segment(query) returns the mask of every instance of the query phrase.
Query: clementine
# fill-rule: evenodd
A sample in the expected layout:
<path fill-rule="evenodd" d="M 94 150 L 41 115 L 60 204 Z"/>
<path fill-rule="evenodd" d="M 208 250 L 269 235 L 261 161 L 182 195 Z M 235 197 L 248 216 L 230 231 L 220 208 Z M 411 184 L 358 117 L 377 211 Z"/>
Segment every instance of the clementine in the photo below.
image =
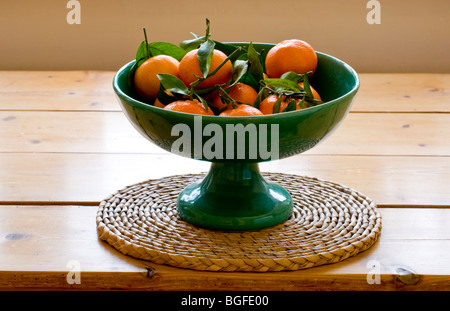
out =
<path fill-rule="evenodd" d="M 271 78 L 278 78 L 285 73 L 291 71 L 301 74 L 308 72 L 314 72 L 316 69 L 318 60 L 315 51 L 310 44 L 304 41 L 296 39 L 292 39 L 288 40 L 285 40 L 277 44 L 268 51 L 265 62 L 265 67 L 267 75 Z"/>
<path fill-rule="evenodd" d="M 235 108 L 231 107 L 231 106 L 219 114 L 219 116 L 229 116 L 233 117 L 234 116 L 256 116 L 263 115 L 263 113 L 258 109 L 252 106 L 245 104 L 240 104 Z"/>
<path fill-rule="evenodd" d="M 255 89 L 248 85 L 243 83 L 236 83 L 231 89 L 228 93 L 229 97 L 231 98 L 240 104 L 245 103 L 243 104 L 253 105 L 258 95 Z M 219 95 L 216 95 L 213 100 L 213 105 L 219 109 L 221 109 L 228 104 L 224 103 Z"/>
<path fill-rule="evenodd" d="M 274 106 L 277 101 L 279 98 L 279 96 L 274 94 L 265 98 L 260 104 L 259 109 L 264 115 L 273 114 L 273 112 Z M 292 99 L 289 99 L 284 96 L 282 96 L 280 106 L 278 112 L 283 112 L 283 111 L 287 106 Z M 296 105 L 296 110 L 300 110 L 302 108 L 298 105 Z M 295 100 L 298 104 L 299 99 L 295 99 Z"/>
<path fill-rule="evenodd" d="M 200 66 L 198 58 L 198 48 L 189 52 L 181 59 L 179 69 L 179 78 L 184 82 L 187 87 L 190 87 L 192 83 L 198 80 L 198 77 L 204 77 L 200 69 Z M 232 73 L 232 66 L 231 61 L 228 60 L 215 74 L 209 77 L 200 83 L 196 88 L 206 88 L 214 86 L 214 85 L 227 83 L 231 79 Z M 227 57 L 225 53 L 224 53 L 219 50 L 214 49 L 209 72 L 210 74 L 212 72 L 224 62 Z"/>
<path fill-rule="evenodd" d="M 156 98 L 160 87 L 160 82 L 156 74 L 163 73 L 170 74 L 178 77 L 179 67 L 179 62 L 174 58 L 170 56 L 166 55 L 158 55 L 148 59 L 141 64 L 136 70 L 134 76 L 134 82 L 135 88 L 137 92 L 143 99 L 148 100 L 152 100 Z"/>
<path fill-rule="evenodd" d="M 194 114 L 207 115 L 215 115 L 209 107 L 207 112 L 205 108 L 203 105 L 200 101 L 193 99 L 195 100 L 181 100 L 175 101 L 165 106 L 164 109 L 181 112 Z"/>

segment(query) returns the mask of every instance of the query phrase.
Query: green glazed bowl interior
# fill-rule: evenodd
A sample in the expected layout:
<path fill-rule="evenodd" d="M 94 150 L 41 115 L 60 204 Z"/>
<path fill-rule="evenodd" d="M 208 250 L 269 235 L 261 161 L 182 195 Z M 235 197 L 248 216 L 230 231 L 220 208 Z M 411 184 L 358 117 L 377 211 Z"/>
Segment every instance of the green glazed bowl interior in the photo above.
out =
<path fill-rule="evenodd" d="M 318 64 L 316 71 L 310 79 L 310 83 L 320 94 L 324 103 L 317 106 L 299 110 L 263 116 L 239 117 L 203 116 L 171 111 L 149 105 L 140 101 L 128 81 L 128 74 L 135 61 L 128 63 L 119 70 L 113 79 L 113 88 L 124 113 L 136 130 L 153 143 L 167 151 L 187 157 L 212 162 L 210 170 L 204 179 L 187 186 L 180 194 L 177 201 L 177 210 L 180 217 L 191 224 L 214 230 L 238 231 L 257 230 L 280 224 L 291 216 L 293 209 L 293 201 L 288 191 L 275 183 L 267 182 L 260 173 L 258 166 L 259 162 L 281 159 L 301 153 L 317 145 L 334 131 L 347 115 L 359 87 L 359 80 L 355 71 L 345 63 L 331 56 L 317 52 Z M 253 43 L 254 47 L 259 51 L 271 49 L 272 44 Z M 245 43 L 233 43 L 245 46 Z M 211 149 L 211 140 L 215 142 Z"/>

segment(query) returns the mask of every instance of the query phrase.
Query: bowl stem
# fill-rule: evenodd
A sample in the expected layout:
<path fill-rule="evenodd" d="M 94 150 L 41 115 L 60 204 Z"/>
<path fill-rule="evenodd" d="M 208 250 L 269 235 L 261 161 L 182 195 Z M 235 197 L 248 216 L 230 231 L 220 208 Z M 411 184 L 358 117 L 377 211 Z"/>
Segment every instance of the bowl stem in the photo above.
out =
<path fill-rule="evenodd" d="M 258 163 L 234 162 L 213 162 L 207 175 L 201 180 L 186 187 L 179 195 L 177 205 L 177 211 L 182 219 L 197 226 L 214 230 L 235 231 L 243 231 L 256 230 L 274 226 L 283 222 L 291 216 L 293 208 L 292 198 L 284 188 L 277 184 L 265 180 L 260 172 Z"/>

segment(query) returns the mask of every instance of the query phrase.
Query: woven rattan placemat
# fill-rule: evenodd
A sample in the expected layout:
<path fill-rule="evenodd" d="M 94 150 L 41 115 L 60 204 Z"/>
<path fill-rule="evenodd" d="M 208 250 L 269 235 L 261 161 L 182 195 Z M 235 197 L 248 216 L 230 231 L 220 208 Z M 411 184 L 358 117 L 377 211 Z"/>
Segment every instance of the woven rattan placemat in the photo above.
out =
<path fill-rule="evenodd" d="M 378 239 L 381 229 L 381 217 L 374 202 L 362 194 L 350 188 L 331 182 L 310 177 L 277 173 L 262 173 L 264 177 L 281 185 L 291 193 L 294 204 L 294 212 L 288 220 L 277 226 L 257 231 L 239 232 L 222 232 L 199 228 L 180 219 L 176 210 L 176 200 L 179 193 L 185 186 L 204 177 L 204 174 L 178 175 L 147 181 L 126 187 L 102 201 L 99 207 L 96 220 L 99 239 L 105 241 L 124 254 L 137 258 L 181 268 L 212 271 L 248 271 L 255 272 L 295 270 L 339 262 L 370 248 Z"/>

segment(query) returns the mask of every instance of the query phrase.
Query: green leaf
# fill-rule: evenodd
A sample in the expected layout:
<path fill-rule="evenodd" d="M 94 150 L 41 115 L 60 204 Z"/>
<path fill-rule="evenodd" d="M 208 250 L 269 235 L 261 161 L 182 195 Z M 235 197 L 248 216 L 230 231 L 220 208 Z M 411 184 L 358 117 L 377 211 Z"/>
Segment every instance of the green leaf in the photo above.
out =
<path fill-rule="evenodd" d="M 324 103 L 322 102 L 324 101 L 309 98 L 305 98 L 305 100 L 309 105 L 309 106 L 313 107 L 311 106 L 316 106 Z"/>
<path fill-rule="evenodd" d="M 161 84 L 164 89 L 173 93 L 176 93 L 189 96 L 190 95 L 190 91 L 189 90 L 186 86 L 178 77 L 168 74 L 164 74 L 160 73 L 161 74 L 157 74 L 158 79 L 159 79 Z"/>
<path fill-rule="evenodd" d="M 208 19 L 206 19 L 206 32 L 204 36 L 200 37 L 192 33 L 195 38 L 190 40 L 185 40 L 181 42 L 179 46 L 187 52 L 199 48 L 199 46 L 203 43 L 208 40 L 211 34 L 209 33 L 210 27 L 210 23 Z"/>
<path fill-rule="evenodd" d="M 236 83 L 240 81 L 243 76 L 247 73 L 248 67 L 248 61 L 238 60 L 236 60 L 233 67 L 233 72 L 231 80 L 230 87 L 234 86 Z"/>
<path fill-rule="evenodd" d="M 208 105 L 207 101 L 201 97 L 201 96 L 194 92 L 195 97 L 200 101 L 207 112 L 209 112 L 210 107 Z"/>
<path fill-rule="evenodd" d="M 304 100 L 309 106 L 310 107 L 319 105 L 323 103 L 323 102 L 324 101 L 315 99 L 312 90 L 309 80 L 309 72 L 302 75 L 300 75 L 301 81 L 303 84 Z"/>
<path fill-rule="evenodd" d="M 280 91 L 284 92 L 288 91 L 295 92 L 301 92 L 302 90 L 300 86 L 298 84 L 291 80 L 278 78 L 271 78 L 267 79 L 264 79 L 263 82 L 265 85 L 269 85 L 274 88 L 275 88 L 276 91 Z"/>
<path fill-rule="evenodd" d="M 274 104 L 273 109 L 272 113 L 273 111 L 273 114 L 278 113 L 281 105 L 281 97 L 278 97 L 277 101 Z"/>
<path fill-rule="evenodd" d="M 248 70 L 247 73 L 241 78 L 240 82 L 241 82 L 248 85 L 252 87 L 257 91 L 259 90 L 260 85 L 259 81 L 256 80 L 254 76 L 248 73 Z"/>
<path fill-rule="evenodd" d="M 269 90 L 267 87 L 262 87 L 258 93 L 258 94 L 256 98 L 254 103 L 254 107 L 259 109 L 260 103 L 266 98 L 270 95 Z"/>
<path fill-rule="evenodd" d="M 298 83 L 302 81 L 302 76 L 294 72 L 290 71 L 285 73 L 279 78 L 284 79 L 290 80 L 298 84 Z"/>
<path fill-rule="evenodd" d="M 248 60 L 248 69 L 246 74 L 242 77 L 240 82 L 249 85 L 258 91 L 260 87 L 260 82 L 263 78 L 263 67 L 261 63 L 260 56 L 254 48 L 252 43 L 250 43 L 247 50 L 245 54 L 241 54 L 244 60 Z"/>
<path fill-rule="evenodd" d="M 302 109 L 306 108 L 305 103 L 305 97 L 303 97 L 297 105 L 300 105 L 298 106 Z"/>
<path fill-rule="evenodd" d="M 187 53 L 188 52 L 192 50 L 197 49 L 200 45 L 202 43 L 206 40 L 205 39 L 204 37 L 199 37 L 189 40 L 185 40 L 180 43 L 180 48 L 184 49 Z"/>
<path fill-rule="evenodd" d="M 283 111 L 283 112 L 294 111 L 296 110 L 296 105 L 297 105 L 296 101 L 292 99 L 288 104 Z"/>
<path fill-rule="evenodd" d="M 142 41 L 138 48 L 137 53 L 136 51 L 136 56 L 135 58 L 137 63 L 140 60 L 144 59 L 148 59 L 149 57 L 150 56 L 146 53 L 148 52 L 147 47 L 147 43 L 144 41 Z"/>
<path fill-rule="evenodd" d="M 211 65 L 215 44 L 213 40 L 208 39 L 200 45 L 200 46 L 197 53 L 200 69 L 203 75 L 203 77 L 207 77 L 209 73 L 211 66 Z"/>
<path fill-rule="evenodd" d="M 255 81 L 259 81 L 263 80 L 263 68 L 261 62 L 260 57 L 258 53 L 253 46 L 252 42 L 250 42 L 247 53 L 249 63 L 249 68 L 248 70 L 251 75 L 257 80 Z"/>
<path fill-rule="evenodd" d="M 151 57 L 152 56 L 150 53 L 148 46 L 148 41 L 147 37 L 146 30 L 147 29 L 143 28 L 144 35 L 144 39 L 139 46 L 135 56 L 136 62 L 139 65 L 147 59 Z"/>
<path fill-rule="evenodd" d="M 151 56 L 162 55 L 168 55 L 173 57 L 179 61 L 183 58 L 186 53 L 186 51 L 180 47 L 176 45 L 172 44 L 168 42 L 151 42 L 148 46 Z"/>
<path fill-rule="evenodd" d="M 306 97 L 309 98 L 313 99 L 314 97 L 311 90 L 309 81 L 308 76 L 309 75 L 305 74 L 303 76 L 303 88 L 305 92 Z"/>

